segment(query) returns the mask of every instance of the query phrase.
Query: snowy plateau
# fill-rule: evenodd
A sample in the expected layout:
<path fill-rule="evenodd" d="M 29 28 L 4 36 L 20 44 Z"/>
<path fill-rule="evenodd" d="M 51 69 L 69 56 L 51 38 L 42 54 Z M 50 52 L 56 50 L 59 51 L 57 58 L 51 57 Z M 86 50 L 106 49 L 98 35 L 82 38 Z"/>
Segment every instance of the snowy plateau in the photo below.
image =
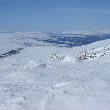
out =
<path fill-rule="evenodd" d="M 60 34 L 45 33 L 39 32 L 12 32 L 14 33 L 2 32 L 0 34 L 0 110 L 110 110 L 110 39 L 102 39 L 106 35 L 110 36 L 110 31 L 84 31 L 80 32 L 72 32 Z M 67 37 L 71 39 L 76 37 L 79 38 L 84 38 L 88 35 L 92 39 L 93 36 L 100 36 L 101 40 L 99 41 L 91 42 L 85 45 L 80 42 L 77 45 L 67 39 Z M 67 40 L 62 41 L 63 37 Z M 58 40 L 60 36 L 60 42 Z"/>

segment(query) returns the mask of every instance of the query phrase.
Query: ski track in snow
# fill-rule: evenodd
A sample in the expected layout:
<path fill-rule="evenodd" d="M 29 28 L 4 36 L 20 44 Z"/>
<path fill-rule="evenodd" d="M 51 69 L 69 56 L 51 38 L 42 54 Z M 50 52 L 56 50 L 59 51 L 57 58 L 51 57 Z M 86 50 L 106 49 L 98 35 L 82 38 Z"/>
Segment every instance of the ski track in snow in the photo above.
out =
<path fill-rule="evenodd" d="M 34 40 L 35 38 L 40 39 L 49 39 L 49 35 L 42 33 L 38 32 L 16 33 L 0 33 L 0 110 L 110 110 L 110 52 L 110 40 L 98 41 L 91 44 L 79 46 L 78 47 L 70 48 L 65 47 L 65 44 L 62 48 L 61 45 L 55 45 L 41 41 Z"/>

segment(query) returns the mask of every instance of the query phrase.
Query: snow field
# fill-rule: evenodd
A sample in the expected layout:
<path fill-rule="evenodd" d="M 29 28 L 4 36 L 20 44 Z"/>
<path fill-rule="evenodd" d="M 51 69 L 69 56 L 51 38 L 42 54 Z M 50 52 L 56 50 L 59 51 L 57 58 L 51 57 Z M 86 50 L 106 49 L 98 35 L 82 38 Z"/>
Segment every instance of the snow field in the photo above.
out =
<path fill-rule="evenodd" d="M 110 46 L 109 44 L 110 40 L 101 41 L 90 44 L 72 48 L 54 46 L 50 44 L 35 40 L 29 38 L 34 38 L 38 37 L 39 39 L 46 38 L 45 36 L 50 37 L 46 35 L 41 33 L 16 33 L 12 34 L 11 32 L 11 40 L 7 40 L 10 39 L 6 33 L 2 39 L 2 43 L 0 49 L 1 54 L 11 51 L 10 47 L 12 46 L 12 49 L 23 48 L 20 53 L 2 58 L 0 60 L 0 110 L 40 110 L 110 110 L 110 72 L 109 68 L 110 60 L 110 49 L 109 51 Z M 89 56 L 97 56 L 93 58 Z M 83 60 L 79 59 L 82 56 Z"/>

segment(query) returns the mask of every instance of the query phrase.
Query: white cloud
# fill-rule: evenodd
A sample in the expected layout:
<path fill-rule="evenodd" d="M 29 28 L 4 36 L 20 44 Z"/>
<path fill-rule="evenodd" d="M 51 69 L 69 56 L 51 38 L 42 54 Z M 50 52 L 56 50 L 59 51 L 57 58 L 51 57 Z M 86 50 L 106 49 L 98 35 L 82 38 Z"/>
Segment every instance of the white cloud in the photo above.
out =
<path fill-rule="evenodd" d="M 8 0 L 0 0 L 1 1 L 10 1 Z"/>
<path fill-rule="evenodd" d="M 79 11 L 92 12 L 101 13 L 105 13 L 110 14 L 110 10 L 100 10 L 96 9 L 92 10 L 94 9 L 89 9 L 77 8 L 73 8 L 65 7 L 61 7 L 63 8 L 52 9 L 50 10 L 57 11 L 66 11 L 64 12 L 68 11 L 72 11 L 70 12 L 75 11 Z"/>

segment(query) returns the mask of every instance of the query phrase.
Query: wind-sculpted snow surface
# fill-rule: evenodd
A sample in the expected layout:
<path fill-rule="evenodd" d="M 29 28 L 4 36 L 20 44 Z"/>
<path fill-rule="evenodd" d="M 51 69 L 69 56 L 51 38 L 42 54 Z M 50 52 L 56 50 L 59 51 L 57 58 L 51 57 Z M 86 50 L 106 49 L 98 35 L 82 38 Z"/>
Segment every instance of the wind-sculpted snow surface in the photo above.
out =
<path fill-rule="evenodd" d="M 40 39 L 49 39 L 50 36 L 46 34 L 37 32 L 26 33 L 0 33 L 0 55 L 5 57 L 0 58 L 0 110 L 110 110 L 110 44 L 110 40 L 99 41 L 94 43 L 71 48 L 67 48 L 64 43 L 64 46 L 57 44 L 54 45 L 50 43 L 44 42 L 41 40 L 35 40 L 35 38 Z M 12 49 L 14 52 L 10 53 Z"/>

